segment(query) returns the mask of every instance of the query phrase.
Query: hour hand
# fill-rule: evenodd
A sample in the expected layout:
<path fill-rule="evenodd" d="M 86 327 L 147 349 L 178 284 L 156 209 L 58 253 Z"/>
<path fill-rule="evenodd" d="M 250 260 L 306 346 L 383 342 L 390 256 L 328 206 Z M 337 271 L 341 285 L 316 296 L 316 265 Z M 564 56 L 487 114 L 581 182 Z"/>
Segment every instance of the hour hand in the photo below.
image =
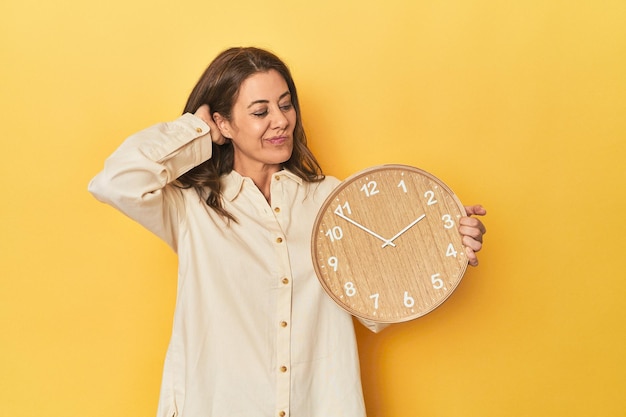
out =
<path fill-rule="evenodd" d="M 412 227 L 416 224 L 421 220 L 426 217 L 426 214 L 422 214 L 422 215 L 408 225 L 394 236 L 392 238 L 385 242 L 382 247 L 389 245 L 395 246 L 392 242 Z"/>
<path fill-rule="evenodd" d="M 345 220 L 364 231 L 377 238 L 383 241 L 385 245 L 381 246 L 384 247 L 388 245 L 393 246 L 397 246 L 392 242 L 393 238 L 392 240 L 388 240 L 355 221 L 349 218 L 343 214 L 338 212 L 335 212 L 336 215 Z"/>

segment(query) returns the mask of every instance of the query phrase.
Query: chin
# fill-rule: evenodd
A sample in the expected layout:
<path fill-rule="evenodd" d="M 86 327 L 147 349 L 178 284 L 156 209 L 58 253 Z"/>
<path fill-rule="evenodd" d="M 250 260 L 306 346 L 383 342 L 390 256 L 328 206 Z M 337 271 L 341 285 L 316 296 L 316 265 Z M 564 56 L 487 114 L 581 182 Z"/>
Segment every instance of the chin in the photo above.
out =
<path fill-rule="evenodd" d="M 291 149 L 288 151 L 280 152 L 276 154 L 274 158 L 272 158 L 275 162 L 273 163 L 279 164 L 283 164 L 289 160 L 291 158 L 292 154 L 292 150 Z"/>

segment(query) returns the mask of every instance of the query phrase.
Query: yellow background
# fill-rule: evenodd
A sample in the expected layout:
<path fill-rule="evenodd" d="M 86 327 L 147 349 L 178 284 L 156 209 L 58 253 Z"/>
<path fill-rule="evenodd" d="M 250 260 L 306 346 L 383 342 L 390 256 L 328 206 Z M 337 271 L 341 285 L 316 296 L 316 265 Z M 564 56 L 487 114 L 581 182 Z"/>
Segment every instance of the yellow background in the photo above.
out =
<path fill-rule="evenodd" d="M 626 223 L 626 4 L 623 0 L 543 1 L 448 0 L 310 1 L 107 0 L 100 1 L 3 0 L 0 6 L 0 150 L 0 415 L 64 417 L 153 416 L 175 300 L 176 258 L 167 247 L 141 227 L 89 196 L 85 185 L 124 137 L 148 125 L 177 117 L 194 83 L 215 54 L 231 45 L 254 45 L 272 49 L 289 63 L 298 84 L 311 145 L 328 173 L 342 178 L 362 168 L 381 163 L 404 163 L 424 168 L 446 181 L 466 204 L 481 203 L 488 208 L 486 244 L 479 267 L 470 269 L 457 291 L 442 307 L 421 319 L 393 327 L 376 336 L 358 328 L 366 404 L 370 417 L 626 416 L 626 283 L 624 270 Z"/>

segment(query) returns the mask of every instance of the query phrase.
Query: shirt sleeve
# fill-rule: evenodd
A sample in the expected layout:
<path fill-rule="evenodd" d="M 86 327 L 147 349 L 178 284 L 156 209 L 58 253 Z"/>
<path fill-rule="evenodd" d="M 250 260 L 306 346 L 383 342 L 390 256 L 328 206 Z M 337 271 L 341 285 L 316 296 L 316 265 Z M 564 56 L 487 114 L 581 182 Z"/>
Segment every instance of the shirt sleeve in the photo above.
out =
<path fill-rule="evenodd" d="M 212 144 L 209 126 L 201 119 L 188 112 L 174 121 L 154 125 L 131 136 L 105 161 L 104 169 L 91 180 L 87 189 L 100 201 L 109 204 L 141 224 L 161 238 L 176 251 L 177 235 L 180 218 L 179 214 L 183 203 L 181 191 L 178 187 L 168 186 L 180 176 L 192 168 L 209 159 L 212 154 Z"/>

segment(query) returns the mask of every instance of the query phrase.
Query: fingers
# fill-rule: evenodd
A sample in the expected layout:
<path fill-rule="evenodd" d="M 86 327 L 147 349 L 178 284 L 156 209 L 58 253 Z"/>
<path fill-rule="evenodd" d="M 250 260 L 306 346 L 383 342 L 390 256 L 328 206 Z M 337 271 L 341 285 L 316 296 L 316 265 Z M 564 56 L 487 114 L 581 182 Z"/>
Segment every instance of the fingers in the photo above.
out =
<path fill-rule="evenodd" d="M 472 217 L 462 217 L 459 221 L 459 233 L 464 236 L 468 236 L 482 243 L 483 235 L 487 233 L 484 225 L 479 219 Z"/>
<path fill-rule="evenodd" d="M 210 129 L 210 134 L 212 142 L 221 145 L 225 143 L 225 139 L 218 128 L 211 115 L 210 110 L 208 104 L 204 104 L 198 108 L 194 115 L 198 117 L 204 121 L 208 125 Z"/>
<path fill-rule="evenodd" d="M 465 251 L 468 261 L 469 265 L 474 266 L 472 267 L 478 266 L 479 262 L 477 257 L 474 251 L 468 247 L 465 247 Z"/>
<path fill-rule="evenodd" d="M 482 236 L 480 236 L 480 240 L 467 235 L 462 237 L 462 242 L 465 248 L 465 252 L 467 256 L 470 266 L 477 266 L 479 262 L 478 261 L 477 254 L 482 248 Z"/>
<path fill-rule="evenodd" d="M 475 217 L 462 217 L 459 221 L 459 232 L 462 236 L 462 242 L 465 247 L 465 252 L 467 256 L 469 264 L 472 266 L 477 266 L 479 262 L 476 253 L 482 250 L 483 236 L 486 232 L 486 229 L 482 221 Z M 475 205 L 471 206 L 466 206 L 465 208 L 467 216 L 483 216 L 487 213 L 485 208 L 480 205 Z"/>
<path fill-rule="evenodd" d="M 481 205 L 475 205 L 471 206 L 465 206 L 466 214 L 469 216 L 476 215 L 483 216 L 487 214 L 487 212 L 485 208 Z"/>
<path fill-rule="evenodd" d="M 208 104 L 203 104 L 198 108 L 194 114 L 195 116 L 201 118 L 205 123 L 209 124 L 209 122 L 212 122 L 212 117 L 211 119 L 210 110 Z"/>

